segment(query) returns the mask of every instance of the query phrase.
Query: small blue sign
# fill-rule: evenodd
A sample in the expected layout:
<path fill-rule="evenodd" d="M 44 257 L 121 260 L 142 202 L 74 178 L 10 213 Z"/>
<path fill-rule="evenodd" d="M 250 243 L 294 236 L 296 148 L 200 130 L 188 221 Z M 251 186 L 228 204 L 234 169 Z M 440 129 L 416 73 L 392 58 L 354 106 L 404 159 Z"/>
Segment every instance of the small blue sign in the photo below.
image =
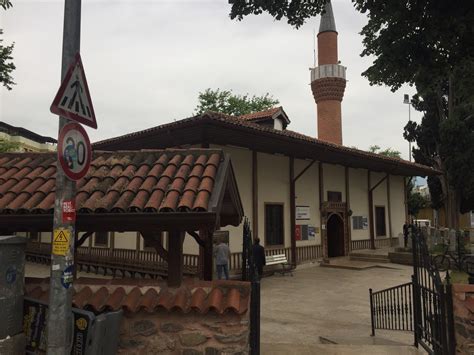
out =
<path fill-rule="evenodd" d="M 72 284 L 73 280 L 73 273 L 74 265 L 68 265 L 64 270 L 61 275 L 61 283 L 64 288 L 69 289 L 69 288 Z"/>
<path fill-rule="evenodd" d="M 15 267 L 11 266 L 6 270 L 5 279 L 6 277 L 6 282 L 7 284 L 11 284 L 15 282 L 17 274 L 17 271 Z"/>

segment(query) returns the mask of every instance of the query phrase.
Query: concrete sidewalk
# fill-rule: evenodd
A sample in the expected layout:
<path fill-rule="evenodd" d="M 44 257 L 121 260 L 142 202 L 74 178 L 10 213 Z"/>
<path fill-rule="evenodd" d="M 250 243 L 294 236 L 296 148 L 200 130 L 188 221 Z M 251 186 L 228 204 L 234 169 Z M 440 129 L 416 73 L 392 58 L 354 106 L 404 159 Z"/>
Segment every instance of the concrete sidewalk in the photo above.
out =
<path fill-rule="evenodd" d="M 408 266 L 389 264 L 384 264 L 393 268 L 372 268 L 361 270 L 355 270 L 328 268 L 316 266 L 297 269 L 294 273 L 294 277 L 288 276 L 274 276 L 262 279 L 261 342 L 267 344 L 291 344 L 295 346 L 320 345 L 319 337 L 355 337 L 368 338 L 371 330 L 369 300 L 369 287 L 375 291 L 411 281 L 412 268 Z M 408 345 L 413 345 L 413 334 L 409 333 L 393 331 L 376 331 L 376 337 L 389 339 Z"/>

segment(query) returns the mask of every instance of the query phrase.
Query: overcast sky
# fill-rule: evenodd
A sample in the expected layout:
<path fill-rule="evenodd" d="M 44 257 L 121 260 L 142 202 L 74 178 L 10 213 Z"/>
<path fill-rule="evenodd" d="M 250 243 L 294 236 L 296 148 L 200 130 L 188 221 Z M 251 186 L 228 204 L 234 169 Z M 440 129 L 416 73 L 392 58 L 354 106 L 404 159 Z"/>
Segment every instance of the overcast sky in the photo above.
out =
<path fill-rule="evenodd" d="M 211 88 L 231 89 L 236 93 L 264 94 L 268 92 L 278 99 L 292 122 L 289 128 L 316 137 L 316 108 L 309 84 L 309 68 L 313 63 L 313 29 L 319 27 L 319 17 L 311 19 L 297 31 L 284 21 L 275 21 L 269 15 L 249 16 L 240 22 L 229 20 L 230 6 L 226 0 L 151 1 L 137 0 L 83 0 L 81 53 L 99 126 L 97 130 L 87 129 L 92 141 L 103 139 L 147 128 L 191 116 L 197 104 L 198 92 Z M 50 105 L 60 85 L 60 73 L 64 1 L 14 0 L 14 8 L 0 12 L 0 28 L 4 29 L 4 45 L 15 41 L 14 60 L 17 68 L 13 75 L 17 84 L 11 92 L 0 86 L 0 120 L 16 126 L 21 126 L 41 134 L 57 137 L 58 117 L 49 112 Z M 408 159 L 408 144 L 402 137 L 403 128 L 408 119 L 408 107 L 402 103 L 404 93 L 414 94 L 414 88 L 405 87 L 395 94 L 385 87 L 371 87 L 361 73 L 371 64 L 371 59 L 361 57 L 362 37 L 358 34 L 368 18 L 355 11 L 350 0 L 332 0 L 339 37 L 339 58 L 347 70 L 348 81 L 342 108 L 344 145 L 367 149 L 372 143 L 384 147 L 392 147 L 402 152 L 404 158 Z M 419 121 L 420 114 L 412 111 L 412 119 Z"/>

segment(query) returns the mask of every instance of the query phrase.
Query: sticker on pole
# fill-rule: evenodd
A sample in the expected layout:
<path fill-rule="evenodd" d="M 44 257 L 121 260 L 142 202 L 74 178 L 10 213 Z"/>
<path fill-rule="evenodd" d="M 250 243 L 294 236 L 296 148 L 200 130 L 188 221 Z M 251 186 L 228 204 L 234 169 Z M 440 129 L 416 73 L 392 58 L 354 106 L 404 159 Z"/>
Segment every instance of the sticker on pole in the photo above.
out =
<path fill-rule="evenodd" d="M 70 247 L 71 230 L 70 229 L 62 228 L 58 228 L 53 231 L 53 235 L 52 254 L 57 255 L 64 256 L 68 254 Z"/>
<path fill-rule="evenodd" d="M 65 117 L 91 127 L 97 130 L 97 123 L 85 74 L 80 55 L 81 54 L 77 53 L 73 62 L 69 68 L 49 110 L 55 114 Z"/>
<path fill-rule="evenodd" d="M 58 159 L 65 174 L 72 180 L 78 180 L 85 176 L 90 166 L 92 151 L 88 135 L 82 126 L 73 122 L 65 125 L 61 130 L 59 136 L 57 150 L 58 148 Z"/>
<path fill-rule="evenodd" d="M 75 201 L 73 200 L 64 200 L 62 204 L 62 222 L 65 223 L 74 223 L 76 219 Z"/>

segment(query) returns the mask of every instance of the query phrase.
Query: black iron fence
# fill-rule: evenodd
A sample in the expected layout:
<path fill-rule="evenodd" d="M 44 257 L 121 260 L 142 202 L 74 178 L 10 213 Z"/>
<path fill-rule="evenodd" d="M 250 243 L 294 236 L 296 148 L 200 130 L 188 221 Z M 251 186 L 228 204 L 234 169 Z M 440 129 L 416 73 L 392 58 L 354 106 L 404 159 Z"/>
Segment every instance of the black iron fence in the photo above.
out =
<path fill-rule="evenodd" d="M 404 284 L 373 293 L 369 288 L 371 312 L 372 336 L 375 336 L 375 329 L 413 331 L 413 286 L 411 282 Z"/>
<path fill-rule="evenodd" d="M 412 282 L 375 292 L 369 289 L 371 314 L 372 335 L 375 335 L 375 329 L 414 331 L 414 345 L 423 347 L 429 354 L 438 355 L 450 355 L 455 353 L 454 322 L 453 318 L 452 295 L 448 272 L 444 281 L 443 281 L 430 253 L 427 245 L 425 231 L 414 226 L 411 231 L 413 260 L 413 271 Z"/>

